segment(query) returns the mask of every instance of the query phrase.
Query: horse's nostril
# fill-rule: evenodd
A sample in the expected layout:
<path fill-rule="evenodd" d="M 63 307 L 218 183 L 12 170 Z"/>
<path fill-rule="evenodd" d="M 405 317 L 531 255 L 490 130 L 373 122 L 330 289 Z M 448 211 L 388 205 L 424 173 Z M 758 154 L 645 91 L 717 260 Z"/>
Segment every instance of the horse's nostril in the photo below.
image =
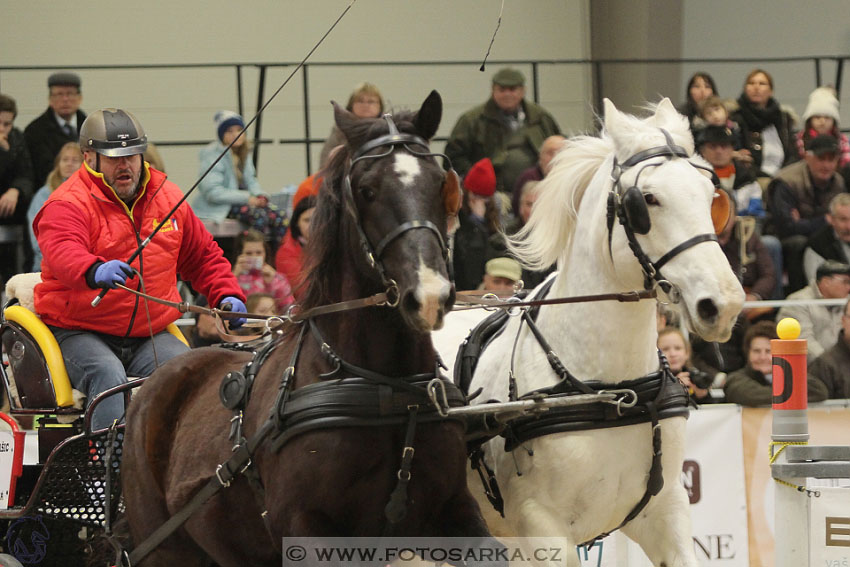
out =
<path fill-rule="evenodd" d="M 406 310 L 410 312 L 417 312 L 421 307 L 420 303 L 416 298 L 414 292 L 408 292 L 404 294 L 402 301 L 402 307 Z"/>
<path fill-rule="evenodd" d="M 709 299 L 701 299 L 697 304 L 697 312 L 700 317 L 705 320 L 712 320 L 717 317 L 719 312 L 717 307 L 713 300 Z"/>

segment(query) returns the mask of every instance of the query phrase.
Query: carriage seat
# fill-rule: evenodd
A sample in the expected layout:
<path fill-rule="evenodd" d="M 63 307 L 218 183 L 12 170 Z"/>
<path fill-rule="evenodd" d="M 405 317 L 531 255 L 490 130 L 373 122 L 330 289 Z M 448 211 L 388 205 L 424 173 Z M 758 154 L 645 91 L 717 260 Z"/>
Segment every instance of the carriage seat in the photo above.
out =
<path fill-rule="evenodd" d="M 7 296 L 16 298 L 23 304 L 7 306 L 3 313 L 3 322 L 0 328 L 0 340 L 8 358 L 7 379 L 14 409 L 53 409 L 62 410 L 67 413 L 84 409 L 85 394 L 72 388 L 58 343 L 50 330 L 32 309 L 32 287 L 40 281 L 40 274 L 19 274 L 8 281 L 6 288 Z M 189 344 L 174 322 L 168 325 L 167 330 L 189 346 Z"/>

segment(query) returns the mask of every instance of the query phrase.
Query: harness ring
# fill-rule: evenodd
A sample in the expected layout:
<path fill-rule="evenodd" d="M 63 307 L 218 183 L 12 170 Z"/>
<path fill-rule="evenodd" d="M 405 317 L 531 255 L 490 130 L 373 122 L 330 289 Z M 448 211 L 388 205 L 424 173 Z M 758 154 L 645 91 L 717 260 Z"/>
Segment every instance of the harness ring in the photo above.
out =
<path fill-rule="evenodd" d="M 386 289 L 387 300 L 379 304 L 380 305 L 387 306 L 393 308 L 398 306 L 400 299 L 400 294 L 397 282 L 393 279 L 389 279 L 387 283 L 387 291 Z"/>
<path fill-rule="evenodd" d="M 430 400 L 441 417 L 447 417 L 448 415 L 449 404 L 444 382 L 439 378 L 435 378 L 428 382 L 427 389 L 426 387 Z M 437 387 L 439 386 L 442 399 L 441 401 L 437 395 Z"/>

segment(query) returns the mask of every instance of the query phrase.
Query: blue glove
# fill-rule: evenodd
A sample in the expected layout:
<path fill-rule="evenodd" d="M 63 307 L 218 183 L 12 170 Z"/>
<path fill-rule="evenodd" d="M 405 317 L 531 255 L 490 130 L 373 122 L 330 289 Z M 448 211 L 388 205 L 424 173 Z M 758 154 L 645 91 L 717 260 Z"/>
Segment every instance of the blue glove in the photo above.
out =
<path fill-rule="evenodd" d="M 758 198 L 752 198 L 749 203 L 745 214 L 749 216 L 764 217 L 766 213 L 763 207 L 762 199 Z"/>
<path fill-rule="evenodd" d="M 228 296 L 220 301 L 219 308 L 222 310 L 241 313 L 248 313 L 245 305 L 238 297 Z M 246 318 L 233 318 L 229 320 L 231 329 L 237 329 L 247 322 Z"/>
<path fill-rule="evenodd" d="M 112 289 L 116 289 L 117 284 L 124 284 L 129 276 L 133 276 L 133 269 L 126 263 L 119 260 L 110 260 L 97 267 L 95 271 L 94 279 L 97 286 Z"/>

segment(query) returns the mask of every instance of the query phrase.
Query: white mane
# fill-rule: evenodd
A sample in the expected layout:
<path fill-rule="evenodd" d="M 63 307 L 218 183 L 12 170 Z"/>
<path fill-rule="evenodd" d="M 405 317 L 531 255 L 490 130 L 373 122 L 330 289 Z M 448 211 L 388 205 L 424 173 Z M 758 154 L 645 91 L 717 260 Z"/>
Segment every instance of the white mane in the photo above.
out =
<path fill-rule="evenodd" d="M 653 114 L 644 119 L 620 113 L 606 100 L 605 125 L 601 137 L 580 136 L 569 139 L 553 160 L 550 172 L 536 188 L 538 197 L 529 220 L 519 232 L 508 240 L 510 250 L 530 269 L 543 269 L 559 261 L 564 262 L 574 235 L 579 206 L 590 185 L 600 198 L 610 190 L 610 177 L 614 154 L 621 163 L 640 151 L 664 144 L 666 140 L 659 128 L 667 129 L 676 144 L 681 146 L 691 155 L 694 150 L 694 143 L 686 118 L 676 112 L 669 100 L 665 99 L 646 108 Z"/>

